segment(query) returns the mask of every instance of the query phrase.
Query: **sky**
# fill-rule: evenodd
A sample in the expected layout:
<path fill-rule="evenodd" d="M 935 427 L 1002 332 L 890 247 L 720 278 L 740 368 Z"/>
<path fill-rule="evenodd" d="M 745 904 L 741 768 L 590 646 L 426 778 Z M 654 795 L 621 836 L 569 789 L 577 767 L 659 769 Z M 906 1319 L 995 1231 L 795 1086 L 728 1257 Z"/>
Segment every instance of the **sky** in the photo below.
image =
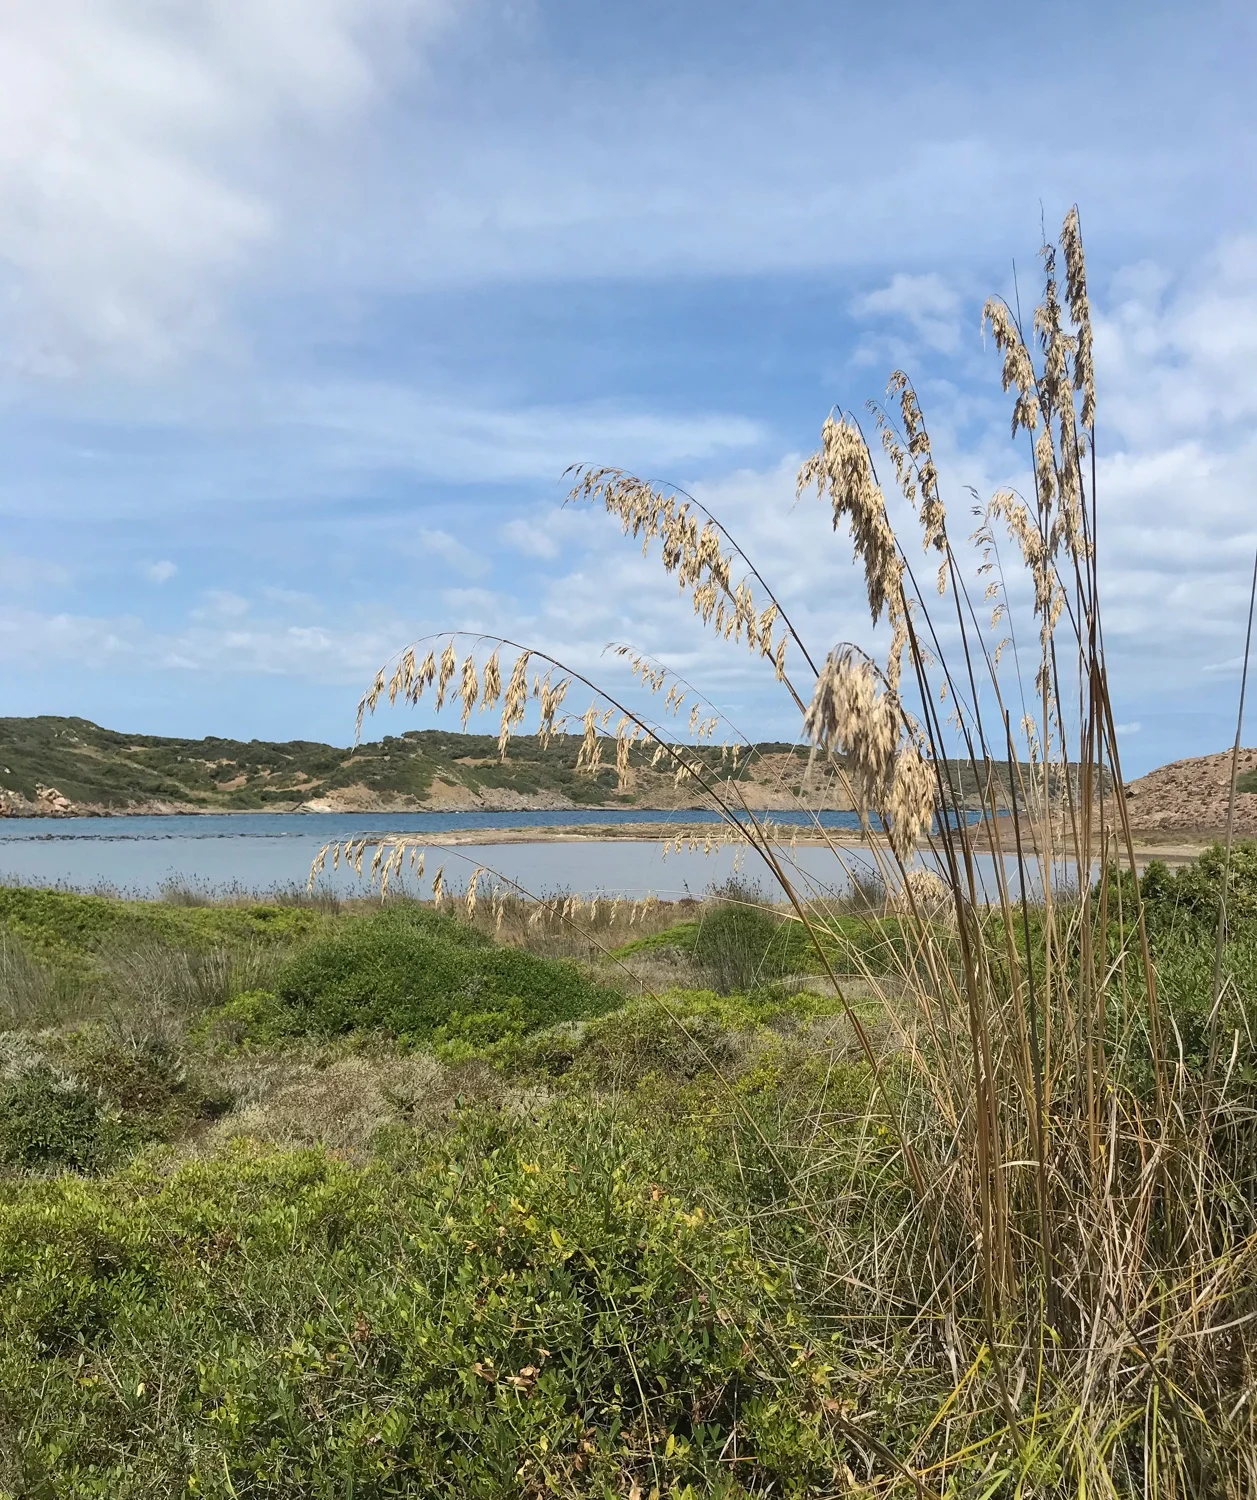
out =
<path fill-rule="evenodd" d="M 808 0 L 249 0 L 5 0 L 0 33 L 0 714 L 73 713 L 130 732 L 351 741 L 357 699 L 379 665 L 407 640 L 449 627 L 508 634 L 610 676 L 601 648 L 625 640 L 695 679 L 751 738 L 795 737 L 798 718 L 750 657 L 703 635 L 676 590 L 604 514 L 562 507 L 569 463 L 610 463 L 692 492 L 726 521 L 818 650 L 870 635 L 861 582 L 818 501 L 795 501 L 794 475 L 833 406 L 859 410 L 899 365 L 913 374 L 932 431 L 953 527 L 963 536 L 972 499 L 1025 476 L 980 310 L 991 292 L 1034 303 L 1038 245 L 1077 201 L 1088 251 L 1098 364 L 1101 585 L 1109 660 L 1127 773 L 1226 746 L 1233 732 L 1257 514 L 1257 95 L 1251 86 L 1257 12 L 1244 3 L 1062 3 L 1046 11 L 976 1 L 882 7 Z M 396 734 L 434 721 L 415 710 L 382 715 L 374 729 Z"/>

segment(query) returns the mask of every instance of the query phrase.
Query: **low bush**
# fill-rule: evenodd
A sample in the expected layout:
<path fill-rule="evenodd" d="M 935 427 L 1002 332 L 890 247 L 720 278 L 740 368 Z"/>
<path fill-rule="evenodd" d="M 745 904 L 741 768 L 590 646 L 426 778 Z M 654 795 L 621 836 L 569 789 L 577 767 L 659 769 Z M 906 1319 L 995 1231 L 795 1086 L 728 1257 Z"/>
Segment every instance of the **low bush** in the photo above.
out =
<path fill-rule="evenodd" d="M 141 901 L 48 888 L 0 886 L 0 925 L 35 955 L 75 969 L 94 968 L 100 956 L 126 955 L 157 945 L 196 950 L 232 943 L 286 943 L 316 932 L 326 919 L 311 908 L 260 902 L 206 906 L 181 906 L 161 901 Z"/>
<path fill-rule="evenodd" d="M 471 1050 L 506 1037 L 603 1013 L 622 1002 L 620 993 L 596 983 L 574 964 L 495 945 L 466 924 L 423 908 L 398 906 L 343 924 L 294 954 L 278 973 L 272 996 L 263 991 L 234 1003 L 236 1012 L 247 1004 L 256 1027 L 268 1038 L 301 1035 L 335 1036 L 360 1031 L 382 1031 L 407 1044 L 434 1042 L 456 1051 L 461 1046 Z M 247 1021 L 241 1029 L 246 1039 L 251 1033 Z"/>
<path fill-rule="evenodd" d="M 1204 851 L 1199 858 L 1172 870 L 1162 861 L 1151 861 L 1138 881 L 1146 917 L 1155 939 L 1177 929 L 1215 934 L 1227 864 L 1226 849 L 1217 842 Z M 1229 937 L 1257 932 L 1257 841 L 1236 841 L 1230 853 L 1226 917 Z M 1123 890 L 1130 890 L 1130 876 L 1123 876 Z"/>
<path fill-rule="evenodd" d="M 41 1061 L 0 1081 L 0 1163 L 9 1168 L 91 1170 L 114 1157 L 120 1144 L 116 1132 L 93 1091 Z"/>
<path fill-rule="evenodd" d="M 792 926 L 753 899 L 723 900 L 700 919 L 694 937 L 692 952 L 694 959 L 714 989 L 721 993 L 747 992 L 780 979 L 797 968 L 799 960 L 794 950 Z"/>
<path fill-rule="evenodd" d="M 93 1025 L 64 1032 L 0 1034 L 0 1165 L 12 1170 L 96 1172 L 111 1167 L 145 1144 L 178 1140 L 197 1122 L 222 1114 L 231 1105 L 230 1093 L 206 1080 L 196 1066 L 190 1066 L 184 1049 L 160 1031 L 146 1038 L 123 1039 L 108 1025 Z"/>
<path fill-rule="evenodd" d="M 746 1230 L 717 1222 L 702 1204 L 657 1183 L 651 1142 L 637 1129 L 591 1129 L 591 1118 L 547 1131 L 473 1114 L 448 1140 L 408 1138 L 409 1155 L 360 1170 L 315 1151 L 263 1155 L 246 1149 L 160 1177 L 136 1170 L 101 1183 L 28 1183 L 0 1207 L 0 1391 L 0 1491 L 33 1496 L 154 1500 L 159 1496 L 432 1495 L 485 1500 L 546 1492 L 571 1496 L 809 1494 L 832 1478 L 841 1453 L 829 1426 L 829 1370 L 781 1272 L 754 1254 Z"/>

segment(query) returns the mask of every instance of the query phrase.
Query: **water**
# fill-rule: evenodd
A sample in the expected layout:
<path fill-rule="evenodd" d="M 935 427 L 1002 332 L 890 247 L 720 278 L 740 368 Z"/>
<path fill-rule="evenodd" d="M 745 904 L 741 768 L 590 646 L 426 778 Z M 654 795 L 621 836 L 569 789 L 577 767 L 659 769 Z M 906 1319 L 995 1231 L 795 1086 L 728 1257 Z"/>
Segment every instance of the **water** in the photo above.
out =
<path fill-rule="evenodd" d="M 232 888 L 262 892 L 305 884 L 314 855 L 328 842 L 381 833 L 445 834 L 506 829 L 715 824 L 721 820 L 710 810 L 663 811 L 636 809 L 603 809 L 350 814 L 229 814 L 0 820 L 0 884 L 59 884 L 80 889 L 107 887 L 139 895 L 154 895 L 171 884 L 209 890 Z M 707 855 L 686 849 L 663 856 L 664 844 L 648 835 L 638 838 L 520 841 L 430 847 L 426 854 L 428 882 L 443 864 L 448 887 L 463 887 L 475 867 L 484 866 L 533 896 L 561 891 L 639 897 L 651 892 L 665 899 L 697 894 L 739 872 L 771 889 L 774 882 L 758 857 L 749 851 L 724 846 Z M 793 877 L 809 892 L 838 889 L 848 882 L 842 864 L 826 846 L 800 844 L 789 858 Z M 368 884 L 349 870 L 327 869 L 322 884 L 343 894 L 365 894 Z M 859 828 L 858 816 L 846 811 L 820 814 L 822 824 L 837 831 Z M 871 867 L 869 850 L 844 847 L 843 858 L 848 867 Z M 778 824 L 806 826 L 811 819 L 791 814 L 772 814 Z M 995 872 L 989 855 L 980 861 L 983 878 L 989 885 Z M 404 877 L 402 887 L 417 891 Z"/>

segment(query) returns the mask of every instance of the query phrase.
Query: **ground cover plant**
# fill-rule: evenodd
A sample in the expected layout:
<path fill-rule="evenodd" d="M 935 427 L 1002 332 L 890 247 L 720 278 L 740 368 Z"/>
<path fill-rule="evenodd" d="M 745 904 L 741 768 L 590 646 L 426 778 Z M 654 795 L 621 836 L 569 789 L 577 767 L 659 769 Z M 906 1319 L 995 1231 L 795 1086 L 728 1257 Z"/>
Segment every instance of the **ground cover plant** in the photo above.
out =
<path fill-rule="evenodd" d="M 844 1476 L 866 1442 L 930 1444 L 947 1372 L 922 1366 L 888 1404 L 880 1342 L 861 1291 L 887 1251 L 879 1232 L 905 1211 L 892 1120 L 843 1004 L 808 972 L 727 995 L 692 988 L 636 997 L 579 1022 L 400 1052 L 391 1033 L 367 1029 L 339 1039 L 227 1037 L 237 999 L 185 990 L 176 1016 L 159 1002 L 139 1029 L 149 963 L 125 1019 L 11 1028 L 4 1036 L 6 1095 L 0 1173 L 0 1275 L 7 1311 L 0 1348 L 0 1481 L 17 1494 L 83 1495 L 409 1493 L 420 1475 L 434 1493 L 518 1494 L 521 1466 L 535 1490 L 721 1492 L 823 1493 L 850 1487 Z M 284 945 L 282 966 L 317 955 L 333 935 L 360 935 L 337 953 L 372 951 L 380 925 L 446 936 L 462 952 L 494 952 L 488 930 L 403 902 L 339 912 Z M 625 959 L 646 955 L 763 893 L 728 888 L 659 918 L 659 933 L 620 945 Z M 881 1085 L 898 1101 L 909 1091 L 891 1019 L 871 994 L 856 1009 L 887 1071 Z M 49 892 L 40 903 L 47 940 L 64 910 L 66 940 L 43 948 L 63 957 L 85 943 L 78 896 Z M 980 1483 L 1001 1443 L 996 1420 L 988 1447 L 952 1466 L 964 1483 Z M 547 1355 L 501 1343 L 518 1318 Z M 904 1265 L 880 1295 L 910 1296 Z M 436 1309 L 423 1296 L 438 1274 L 449 1291 Z M 439 1212 L 454 1192 L 459 1240 Z M 241 917 L 225 907 L 216 916 L 218 937 Z M 761 909 L 770 946 L 783 917 Z M 60 1113 L 31 1123 L 53 1094 Z M 130 922 L 162 921 L 139 904 Z M 86 946 L 105 954 L 96 923 Z"/>
<path fill-rule="evenodd" d="M 836 1462 L 823 1353 L 804 1331 L 791 1279 L 770 1247 L 793 1234 L 776 1205 L 787 1135 L 804 1127 L 809 1111 L 782 1109 L 784 1075 L 804 1092 L 839 1091 L 806 1033 L 835 1019 L 832 996 L 673 992 L 683 1028 L 667 1027 L 653 998 L 627 999 L 572 963 L 497 944 L 462 918 L 394 901 L 328 914 L 285 908 L 271 995 L 337 988 L 356 978 L 414 972 L 432 948 L 477 959 L 484 972 L 549 978 L 537 991 L 553 1007 L 565 996 L 555 977 L 581 976 L 593 1001 L 574 1022 L 482 1034 L 420 1055 L 372 1012 L 344 1036 L 228 1037 L 224 1028 L 242 996 L 183 988 L 175 998 L 151 990 L 156 963 L 118 975 L 105 933 L 144 926 L 165 936 L 167 969 L 188 956 L 187 938 L 252 941 L 240 909 L 89 903 L 67 891 L 7 903 L 40 938 L 35 964 L 105 988 L 112 1011 L 84 996 L 84 1014 L 56 1024 L 11 1013 L 0 1043 L 0 1487 L 19 1495 L 317 1494 L 518 1493 L 520 1484 L 601 1495 L 607 1486 L 733 1494 L 739 1472 L 785 1491 L 807 1489 Z M 744 1096 L 738 1107 L 711 1084 L 714 1057 Z M 847 1088 L 865 1099 L 868 1082 L 859 1063 Z"/>

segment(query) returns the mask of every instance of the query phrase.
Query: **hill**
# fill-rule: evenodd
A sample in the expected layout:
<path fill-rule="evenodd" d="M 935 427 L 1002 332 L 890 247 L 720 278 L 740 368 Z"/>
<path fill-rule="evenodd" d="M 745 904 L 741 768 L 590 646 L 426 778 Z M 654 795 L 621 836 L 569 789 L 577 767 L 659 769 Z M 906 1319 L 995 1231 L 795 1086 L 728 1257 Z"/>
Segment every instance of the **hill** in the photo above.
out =
<path fill-rule="evenodd" d="M 613 764 L 592 773 L 577 771 L 580 735 L 555 735 L 545 747 L 534 735 L 514 737 L 505 763 L 499 757 L 496 735 L 420 729 L 347 748 L 310 741 L 241 741 L 212 736 L 196 740 L 117 732 L 76 717 L 0 718 L 0 816 L 245 811 L 373 811 L 640 807 L 669 810 L 700 805 L 702 797 L 691 784 L 678 787 L 667 769 L 650 769 L 650 751 L 640 746 L 632 754 L 632 788 L 621 793 Z M 843 789 L 814 769 L 809 777 L 807 749 L 780 742 L 762 742 L 741 757 L 736 773 L 748 805 L 756 809 L 797 810 L 800 803 L 837 810 L 851 805 Z M 1009 805 L 1007 763 L 948 761 L 946 773 L 967 806 L 980 806 L 980 788 L 992 785 L 1000 805 Z M 718 746 L 700 751 L 715 773 L 731 774 Z M 1033 783 L 1033 768 L 1024 764 L 1019 770 L 1023 786 Z"/>
<path fill-rule="evenodd" d="M 197 740 L 119 733 L 78 718 L 44 716 L 0 719 L 0 810 L 12 814 L 220 811 L 390 811 L 644 806 L 665 809 L 695 805 L 694 788 L 677 788 L 670 773 L 649 770 L 644 752 L 634 755 L 634 788 L 621 794 L 613 765 L 591 774 L 576 771 L 580 736 L 556 735 L 545 748 L 533 735 L 512 739 L 508 760 L 499 760 L 496 736 L 425 730 L 387 737 L 349 749 L 310 741 L 244 742 L 216 737 Z M 784 744 L 764 743 L 738 769 L 752 807 L 788 808 L 806 773 L 807 751 Z M 721 761 L 719 748 L 704 751 L 714 768 Z M 829 796 L 826 806 L 844 806 Z"/>
<path fill-rule="evenodd" d="M 1220 834 L 1226 827 L 1232 756 L 1229 751 L 1181 760 L 1159 768 L 1132 782 L 1127 788 L 1132 824 L 1142 833 L 1189 838 Z M 1234 828 L 1237 836 L 1257 836 L 1257 748 L 1240 751 Z"/>

